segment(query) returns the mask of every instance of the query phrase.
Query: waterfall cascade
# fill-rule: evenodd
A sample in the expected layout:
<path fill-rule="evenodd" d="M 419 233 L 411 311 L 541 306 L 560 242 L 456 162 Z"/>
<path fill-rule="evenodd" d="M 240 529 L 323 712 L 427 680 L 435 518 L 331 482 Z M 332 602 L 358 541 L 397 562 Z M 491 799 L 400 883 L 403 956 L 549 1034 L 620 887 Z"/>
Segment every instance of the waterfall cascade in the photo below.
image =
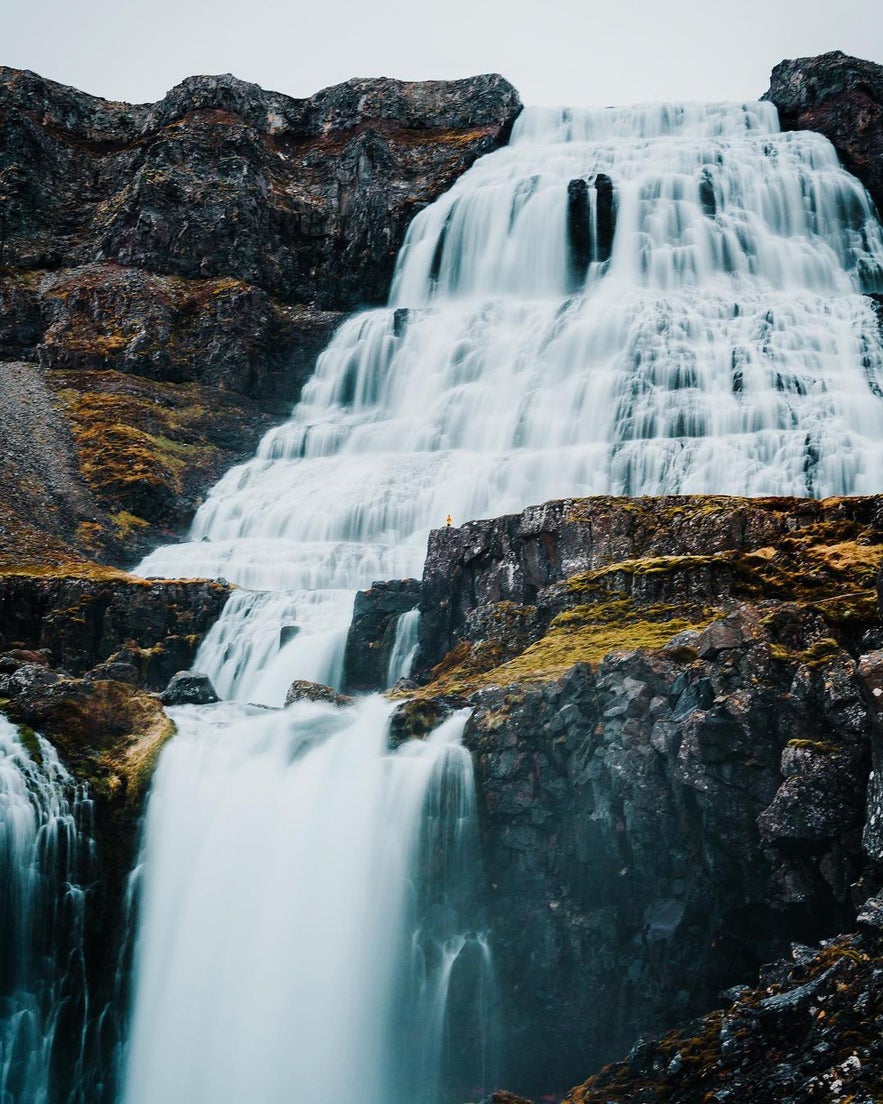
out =
<path fill-rule="evenodd" d="M 84 951 L 85 888 L 92 873 L 91 801 L 58 760 L 54 747 L 37 734 L 26 749 L 17 729 L 0 714 L 0 984 L 0 1100 L 7 1104 L 47 1104 L 59 1101 L 81 1104 L 87 1098 L 84 1093 L 89 1006 Z"/>
<path fill-rule="evenodd" d="M 778 133 L 775 107 L 759 103 L 574 111 L 527 109 L 518 120 L 509 146 L 481 159 L 450 191 L 414 219 L 399 258 L 389 308 L 356 315 L 339 329 L 289 422 L 266 435 L 255 458 L 224 476 L 194 519 L 191 544 L 162 548 L 139 567 L 143 574 L 223 576 L 249 589 L 232 600 L 197 660 L 225 695 L 279 705 L 293 673 L 331 683 L 340 679 L 342 630 L 349 618 L 352 589 L 419 573 L 428 530 L 451 513 L 457 522 L 568 495 L 700 493 L 827 495 L 883 490 L 883 347 L 873 306 L 861 293 L 883 287 L 883 235 L 863 186 L 840 167 L 831 143 L 815 133 Z M 280 629 L 296 622 L 302 630 L 281 648 Z"/>
<path fill-rule="evenodd" d="M 346 710 L 304 703 L 274 714 L 244 703 L 280 704 L 293 677 L 338 683 L 354 588 L 417 574 L 432 525 L 513 511 L 548 498 L 599 493 L 825 494 L 883 490 L 883 346 L 867 291 L 881 287 L 883 236 L 862 186 L 839 167 L 832 146 L 817 134 L 778 134 L 774 108 L 754 104 L 523 113 L 509 147 L 481 159 L 449 192 L 414 220 L 400 256 L 389 308 L 356 315 L 339 329 L 289 422 L 265 436 L 255 458 L 222 478 L 196 516 L 191 543 L 159 550 L 140 565 L 141 574 L 225 577 L 241 585 L 196 659 L 229 702 L 175 712 L 181 734 L 162 755 L 148 811 L 135 1003 L 125 1095 L 126 1104 L 301 1100 L 330 1104 L 355 1091 L 367 1104 L 428 1100 L 446 1079 L 476 1092 L 489 1056 L 487 1004 L 492 987 L 487 942 L 467 918 L 468 852 L 473 822 L 469 756 L 456 745 L 464 718 L 449 719 L 427 743 L 386 748 L 387 703 L 369 698 Z M 445 1055 L 446 1020 L 454 1006 L 477 1018 L 475 1054 Z M 394 672 L 405 669 L 414 617 L 400 622 Z"/>
<path fill-rule="evenodd" d="M 148 810 L 142 890 L 144 903 L 136 962 L 138 986 L 124 1099 L 126 1104 L 308 1101 L 333 1104 L 354 1093 L 370 1104 L 399 1104 L 435 1098 L 431 1087 L 460 1071 L 444 1051 L 449 1003 L 456 986 L 478 989 L 478 1007 L 491 988 L 484 943 L 465 923 L 474 869 L 474 798 L 470 756 L 458 743 L 467 714 L 449 717 L 425 742 L 412 741 L 389 753 L 385 726 L 393 705 L 372 697 L 346 710 L 307 702 L 273 713 L 232 704 L 175 710 L 179 735 L 163 755 Z M 469 1073 L 481 1078 L 485 1058 L 481 1027 Z"/>

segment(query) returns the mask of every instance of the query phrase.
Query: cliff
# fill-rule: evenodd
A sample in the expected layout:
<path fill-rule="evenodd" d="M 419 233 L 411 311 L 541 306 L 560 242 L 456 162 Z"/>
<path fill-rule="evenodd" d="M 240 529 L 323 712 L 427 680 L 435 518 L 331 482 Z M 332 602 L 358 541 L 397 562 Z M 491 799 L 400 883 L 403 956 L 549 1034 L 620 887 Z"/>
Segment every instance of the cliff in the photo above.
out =
<path fill-rule="evenodd" d="M 878 498 L 807 500 L 702 498 L 571 500 L 432 533 L 420 594 L 422 659 L 393 724 L 398 736 L 420 733 L 453 706 L 467 703 L 475 710 L 464 735 L 475 761 L 487 892 L 481 907 L 492 938 L 508 1043 L 502 1064 L 514 1089 L 539 1093 L 557 1091 L 630 1047 L 635 1038 L 716 1006 L 719 990 L 754 977 L 760 964 L 787 952 L 791 941 L 811 942 L 849 928 L 861 901 L 876 888 L 883 851 L 873 813 L 879 800 L 870 770 L 880 751 L 879 698 L 883 635 L 875 586 L 883 555 L 883 505 Z"/>
<path fill-rule="evenodd" d="M 25 72 L 0 67 L 0 369 L 4 378 L 2 420 L 8 427 L 0 499 L 0 560 L 62 561 L 72 555 L 126 562 L 185 528 L 202 493 L 233 463 L 251 454 L 262 432 L 290 408 L 343 312 L 384 301 L 397 252 L 412 216 L 449 186 L 477 157 L 505 142 L 521 104 L 513 88 L 498 75 L 444 83 L 354 80 L 299 101 L 226 76 L 189 78 L 154 105 L 106 102 Z M 35 430 L 50 426 L 50 441 Z"/>
<path fill-rule="evenodd" d="M 835 51 L 821 56 L 782 61 L 773 69 L 770 87 L 763 98 L 776 104 L 783 130 L 814 130 L 826 135 L 835 147 L 845 167 L 863 182 L 873 198 L 879 211 L 883 211 L 883 66 Z"/>

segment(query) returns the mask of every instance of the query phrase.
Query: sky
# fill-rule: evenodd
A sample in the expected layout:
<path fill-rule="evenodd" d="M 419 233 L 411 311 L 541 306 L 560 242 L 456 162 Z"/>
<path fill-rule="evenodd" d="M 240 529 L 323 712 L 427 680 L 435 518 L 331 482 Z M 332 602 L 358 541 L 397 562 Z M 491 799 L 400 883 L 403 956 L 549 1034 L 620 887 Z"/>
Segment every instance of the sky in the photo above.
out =
<path fill-rule="evenodd" d="M 390 0 L 192 0 L 3 0 L 0 16 L 0 64 L 26 69 L 107 98 L 138 102 L 154 101 L 188 74 L 226 72 L 298 98 L 353 76 L 390 76 L 410 80 L 459 77 L 485 72 L 501 72 L 518 88 L 525 103 L 593 106 L 664 100 L 754 100 L 766 90 L 771 67 L 783 58 L 806 56 L 835 49 L 883 63 L 883 0 L 605 0 L 434 0 L 432 4 Z"/>

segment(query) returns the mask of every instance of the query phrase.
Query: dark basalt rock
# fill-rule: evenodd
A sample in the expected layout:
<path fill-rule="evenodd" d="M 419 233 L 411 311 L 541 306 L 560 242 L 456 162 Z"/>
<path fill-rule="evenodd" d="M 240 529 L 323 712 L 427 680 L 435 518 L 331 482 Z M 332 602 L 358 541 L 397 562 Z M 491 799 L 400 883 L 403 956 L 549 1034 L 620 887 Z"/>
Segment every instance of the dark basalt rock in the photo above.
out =
<path fill-rule="evenodd" d="M 846 168 L 863 182 L 872 196 L 879 211 L 883 211 L 883 66 L 835 51 L 820 56 L 783 61 L 773 69 L 770 87 L 763 97 L 776 105 L 784 130 L 815 130 L 825 135 L 834 145 Z"/>
<path fill-rule="evenodd" d="M 353 616 L 347 638 L 344 665 L 344 689 L 348 692 L 380 691 L 387 687 L 387 673 L 394 643 L 397 623 L 400 616 L 416 607 L 420 599 L 421 585 L 417 579 L 373 582 L 370 590 L 358 592 L 355 598 Z"/>
<path fill-rule="evenodd" d="M 597 260 L 604 262 L 610 259 L 612 255 L 613 245 L 616 223 L 616 211 L 615 190 L 611 178 L 605 174 L 599 173 L 596 178 L 595 187 L 597 198 Z"/>
<path fill-rule="evenodd" d="M 160 695 L 160 699 L 165 706 L 214 704 L 220 700 L 208 675 L 200 672 L 190 671 L 180 671 L 173 676 L 165 689 Z"/>
<path fill-rule="evenodd" d="M 615 1062 L 570 1092 L 564 1104 L 599 1104 L 672 1101 L 681 1104 L 694 1104 L 780 1101 L 786 1104 L 818 1100 L 876 1104 L 883 1090 L 883 1048 L 879 1028 L 883 999 L 883 941 L 877 922 L 863 921 L 861 932 L 821 942 L 816 948 L 793 944 L 790 957 L 764 969 L 759 987 L 742 986 L 724 996 L 728 1006 L 659 1037 L 642 1038 L 626 1059 Z M 878 916 L 879 900 L 869 900 L 860 917 Z"/>
<path fill-rule="evenodd" d="M 0 68 L 0 119 L 4 132 L 0 181 L 5 197 L 0 225 L 0 263 L 15 268 L 56 270 L 103 260 L 190 279 L 229 277 L 255 286 L 285 303 L 312 302 L 325 309 L 345 309 L 385 300 L 396 252 L 412 215 L 446 189 L 479 156 L 503 144 L 521 107 L 516 91 L 500 76 L 410 83 L 384 79 L 350 81 L 299 101 L 229 76 L 189 77 L 153 106 L 106 102 L 25 72 Z"/>
<path fill-rule="evenodd" d="M 504 1024 L 501 1069 L 506 1083 L 538 1098 L 554 1094 L 631 1046 L 636 1038 L 716 1006 L 719 992 L 751 977 L 795 940 L 805 944 L 851 927 L 856 905 L 883 877 L 883 791 L 870 772 L 883 744 L 875 691 L 880 658 L 867 648 L 882 630 L 875 586 L 883 552 L 883 503 L 875 497 L 826 500 L 682 498 L 571 500 L 432 533 L 422 586 L 420 684 L 392 718 L 394 740 L 420 735 L 451 707 L 473 707 L 464 737 L 475 764 L 485 886 L 480 923 L 491 935 Z M 633 1065 L 653 1071 L 656 1050 Z"/>
<path fill-rule="evenodd" d="M 49 573 L 43 576 L 0 575 L 0 645 L 24 642 L 30 648 L 50 647 L 56 665 L 77 676 L 108 662 L 128 664 L 136 669 L 140 685 L 153 690 L 162 690 L 174 673 L 190 666 L 204 635 L 218 617 L 231 589 L 214 581 L 149 581 L 99 568 L 91 577 Z"/>
<path fill-rule="evenodd" d="M 286 707 L 300 701 L 305 701 L 325 703 L 337 706 L 347 706 L 353 704 L 354 699 L 350 696 L 338 692 L 329 686 L 307 680 L 298 679 L 293 681 L 287 692 L 284 704 Z"/>
<path fill-rule="evenodd" d="M 569 247 L 569 284 L 572 292 L 577 292 L 582 288 L 592 259 L 592 238 L 590 228 L 591 211 L 589 203 L 588 182 L 582 178 L 569 181 L 567 192 L 567 236 Z"/>

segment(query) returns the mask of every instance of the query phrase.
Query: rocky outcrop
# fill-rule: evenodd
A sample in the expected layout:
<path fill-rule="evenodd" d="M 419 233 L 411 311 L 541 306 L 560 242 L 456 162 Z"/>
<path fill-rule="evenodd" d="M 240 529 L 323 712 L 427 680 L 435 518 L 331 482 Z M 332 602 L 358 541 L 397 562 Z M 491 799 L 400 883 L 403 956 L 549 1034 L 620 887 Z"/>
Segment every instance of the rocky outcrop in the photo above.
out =
<path fill-rule="evenodd" d="M 4 461 L 0 491 L 0 563 L 98 557 L 102 562 L 134 563 L 146 549 L 181 534 L 206 490 L 228 467 L 251 454 L 262 431 L 290 409 L 344 311 L 385 300 L 397 252 L 412 216 L 449 186 L 477 157 L 505 142 L 520 105 L 515 90 L 497 75 L 452 82 L 352 81 L 299 101 L 229 77 L 191 77 L 154 105 L 128 105 L 100 100 L 26 72 L 0 67 L 0 361 L 2 421 L 29 433 L 21 396 L 34 391 L 52 432 L 37 447 L 52 474 L 49 516 L 27 503 L 35 498 L 30 459 L 13 450 Z"/>
<path fill-rule="evenodd" d="M 846 168 L 863 182 L 874 199 L 879 211 L 883 211 L 883 66 L 835 52 L 814 57 L 782 61 L 773 69 L 770 87 L 763 98 L 776 104 L 783 130 L 814 130 L 822 133 L 833 143 Z"/>
<path fill-rule="evenodd" d="M 323 309 L 348 309 L 385 300 L 396 254 L 410 219 L 455 180 L 477 157 L 504 143 L 521 106 L 516 92 L 501 76 L 411 83 L 383 79 L 350 81 L 299 101 L 228 76 L 189 78 L 152 106 L 110 103 L 22 71 L 0 68 L 0 120 L 5 131 L 0 184 L 5 195 L 0 233 L 0 263 L 12 269 L 55 270 L 108 260 L 150 272 L 193 279 L 224 277 L 242 281 L 285 303 L 315 303 Z"/>
<path fill-rule="evenodd" d="M 710 611 L 733 609 L 744 600 L 820 599 L 851 594 L 871 602 L 883 522 L 883 504 L 877 497 L 817 500 L 674 496 L 657 498 L 565 500 L 531 508 L 522 513 L 431 532 L 422 582 L 420 644 L 416 674 L 428 678 L 428 670 L 445 659 L 449 689 L 457 688 L 450 672 L 457 668 L 462 686 L 562 672 L 579 659 L 598 660 L 616 647 L 654 646 L 670 638 L 674 631 L 707 623 Z M 524 653 L 523 662 L 495 668 Z"/>
<path fill-rule="evenodd" d="M 709 1101 L 776 1101 L 786 1104 L 817 1100 L 875 1104 L 883 1094 L 883 1041 L 879 1030 L 883 1006 L 883 938 L 880 901 L 871 900 L 859 915 L 860 932 L 825 941 L 818 948 L 794 943 L 789 958 L 763 967 L 759 986 L 741 985 L 726 994 L 726 1007 L 659 1037 L 638 1039 L 627 1058 L 612 1064 L 568 1094 L 565 1104 L 631 1104 L 636 1101 L 705 1104 Z"/>
<path fill-rule="evenodd" d="M 145 580 L 108 569 L 94 568 L 89 575 L 47 570 L 42 574 L 0 574 L 0 648 L 50 649 L 52 664 L 69 675 L 79 676 L 110 663 L 128 664 L 135 672 L 134 682 L 151 690 L 162 690 L 174 673 L 190 666 L 202 639 L 219 614 L 230 592 L 230 587 L 210 581 Z"/>
<path fill-rule="evenodd" d="M 188 671 L 180 671 L 173 676 L 160 696 L 162 703 L 168 706 L 213 704 L 220 700 L 208 675 L 200 672 Z"/>
<path fill-rule="evenodd" d="M 299 679 L 292 682 L 286 694 L 284 705 L 286 707 L 302 701 L 323 703 L 338 706 L 346 706 L 353 703 L 353 698 L 338 692 L 329 686 L 307 680 Z"/>
<path fill-rule="evenodd" d="M 421 588 L 418 580 L 396 580 L 387 582 L 375 582 L 369 590 L 357 592 L 352 619 L 346 642 L 344 665 L 344 689 L 349 692 L 380 691 L 388 686 L 387 674 L 395 639 L 398 620 L 401 615 L 416 608 L 420 598 Z"/>
<path fill-rule="evenodd" d="M 513 1089 L 539 1096 L 557 1092 L 630 1047 L 636 1037 L 716 1006 L 719 990 L 754 976 L 760 964 L 786 952 L 790 941 L 810 942 L 851 928 L 857 905 L 880 884 L 879 858 L 867 838 L 872 805 L 865 803 L 873 761 L 883 744 L 876 702 L 883 632 L 875 586 L 883 555 L 883 504 L 876 498 L 826 500 L 683 498 L 635 500 L 602 498 L 551 503 L 519 515 L 433 532 L 422 587 L 420 685 L 395 713 L 395 740 L 419 735 L 457 704 L 474 708 L 463 739 L 473 753 L 487 887 L 481 908 L 493 945 L 506 1043 L 501 1068 Z"/>

